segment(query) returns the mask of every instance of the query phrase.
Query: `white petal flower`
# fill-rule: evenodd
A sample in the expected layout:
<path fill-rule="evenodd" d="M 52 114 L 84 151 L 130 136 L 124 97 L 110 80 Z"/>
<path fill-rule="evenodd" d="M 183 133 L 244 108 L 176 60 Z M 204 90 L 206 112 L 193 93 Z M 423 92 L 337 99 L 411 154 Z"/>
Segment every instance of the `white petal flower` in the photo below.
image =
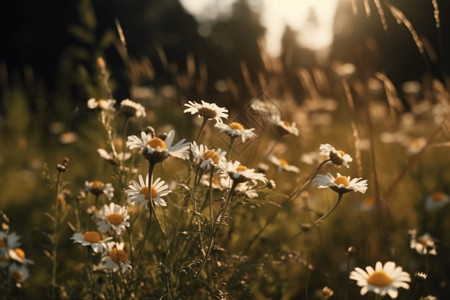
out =
<path fill-rule="evenodd" d="M 426 210 L 432 210 L 441 208 L 447 205 L 450 201 L 450 196 L 442 192 L 438 191 L 435 192 L 427 196 L 425 200 L 425 205 L 424 205 Z"/>
<path fill-rule="evenodd" d="M 125 228 L 130 226 L 130 223 L 128 221 L 129 217 L 127 208 L 116 204 L 111 202 L 109 205 L 104 205 L 97 216 L 97 218 L 101 220 L 97 223 L 97 227 L 99 231 L 105 232 L 112 228 L 119 236 Z"/>
<path fill-rule="evenodd" d="M 366 270 L 357 267 L 350 273 L 350 279 L 355 280 L 357 285 L 361 287 L 360 295 L 364 295 L 368 292 L 373 292 L 381 296 L 385 296 L 387 294 L 392 298 L 397 298 L 399 288 L 409 289 L 409 284 L 407 283 L 411 281 L 410 275 L 406 272 L 404 272 L 400 266 L 396 266 L 394 262 L 388 261 L 384 265 L 380 262 L 376 263 L 375 270 L 370 266 L 366 267 Z"/>
<path fill-rule="evenodd" d="M 230 177 L 233 181 L 237 182 L 256 181 L 267 182 L 267 180 L 264 174 L 255 172 L 255 170 L 253 169 L 249 169 L 245 166 L 241 165 L 239 161 L 235 161 L 233 162 L 229 161 L 226 165 L 226 171 Z"/>
<path fill-rule="evenodd" d="M 18 241 L 20 240 L 20 236 L 14 232 L 10 232 L 8 235 L 5 231 L 0 231 L 0 255 L 4 255 L 9 249 L 13 249 L 18 247 L 22 244 Z"/>
<path fill-rule="evenodd" d="M 143 177 L 139 174 L 139 182 L 131 180 L 129 185 L 129 189 L 125 191 L 128 197 L 128 201 L 134 205 L 140 206 L 140 207 L 144 206 L 148 209 L 149 201 L 149 191 L 148 184 L 149 180 L 147 175 L 145 183 Z M 171 192 L 165 182 L 158 177 L 153 183 L 151 187 L 151 198 L 155 205 L 160 206 L 165 206 L 167 205 L 166 201 L 161 198 L 167 195 Z"/>
<path fill-rule="evenodd" d="M 117 153 L 117 157 L 116 157 L 111 153 L 107 152 L 105 149 L 99 148 L 98 147 L 97 151 L 100 156 L 101 157 L 105 159 L 114 163 L 116 163 L 116 160 L 123 161 L 127 160 L 131 157 L 131 153 Z"/>
<path fill-rule="evenodd" d="M 13 248 L 15 249 L 11 249 L 8 251 L 8 255 L 10 259 L 24 265 L 31 264 L 35 263 L 31 260 L 26 258 L 25 253 L 21 248 Z"/>
<path fill-rule="evenodd" d="M 9 270 L 9 276 L 14 283 L 19 284 L 23 282 L 28 279 L 29 275 L 29 271 L 27 267 L 22 265 L 11 264 L 9 267 L 8 272 Z"/>
<path fill-rule="evenodd" d="M 129 99 L 124 99 L 123 101 L 122 99 L 120 106 L 121 106 L 121 110 L 127 118 L 128 117 L 144 117 L 146 116 L 146 112 L 144 107 L 140 104 L 133 101 Z"/>
<path fill-rule="evenodd" d="M 84 246 L 90 246 L 95 253 L 101 253 L 103 252 L 105 248 L 106 242 L 112 239 L 112 237 L 109 237 L 105 239 L 101 240 L 101 237 L 99 233 L 95 231 L 88 231 L 83 234 L 81 233 L 75 233 L 71 238 L 74 242 L 75 243 L 79 243 L 83 245 Z"/>
<path fill-rule="evenodd" d="M 141 134 L 141 138 L 134 135 L 128 137 L 127 144 L 130 150 L 137 149 L 142 151 L 145 158 L 154 163 L 160 162 L 164 160 L 170 156 L 178 158 L 185 160 L 189 159 L 189 153 L 190 143 L 184 143 L 185 139 L 180 140 L 180 141 L 173 145 L 175 133 L 174 129 L 168 133 L 166 138 L 164 141 L 157 137 L 153 137 L 153 134 L 148 134 L 142 131 Z"/>
<path fill-rule="evenodd" d="M 213 166 L 217 172 L 225 168 L 226 161 L 226 153 L 220 149 L 214 150 L 215 149 L 210 149 L 206 146 L 201 144 L 197 145 L 195 141 L 191 145 L 191 150 L 193 157 L 193 161 L 200 164 L 200 168 L 207 170 L 211 169 Z"/>
<path fill-rule="evenodd" d="M 348 168 L 349 168 L 348 162 L 352 162 L 352 157 L 341 150 L 337 150 L 332 146 L 329 144 L 321 144 L 320 147 L 320 155 L 326 156 L 336 165 L 340 166 L 342 165 Z"/>
<path fill-rule="evenodd" d="M 417 237 L 417 231 L 415 230 L 410 230 L 409 233 L 411 237 L 410 238 L 410 248 L 416 250 L 417 253 L 421 255 L 437 255 L 436 242 L 436 241 L 430 234 L 426 233 L 422 234 L 421 236 Z"/>
<path fill-rule="evenodd" d="M 213 103 L 209 103 L 201 100 L 202 104 L 192 101 L 188 101 L 188 103 L 183 105 L 189 108 L 184 109 L 184 113 L 191 113 L 192 115 L 196 114 L 200 117 L 210 119 L 214 119 L 218 123 L 223 123 L 222 118 L 227 119 L 228 117 L 228 109 L 220 107 Z"/>
<path fill-rule="evenodd" d="M 101 261 L 103 266 L 103 270 L 107 272 L 115 272 L 119 270 L 124 273 L 128 270 L 132 269 L 130 261 L 127 254 L 124 249 L 124 242 L 119 243 L 111 242 L 106 245 L 106 249 L 107 255 L 103 257 Z"/>
<path fill-rule="evenodd" d="M 246 140 L 250 140 L 256 137 L 256 134 L 252 131 L 256 130 L 253 128 L 249 129 L 245 129 L 243 125 L 238 122 L 233 122 L 228 125 L 223 123 L 216 123 L 215 126 L 216 127 L 220 129 L 220 132 L 224 132 L 229 136 L 232 138 L 240 137 L 243 144 Z"/>
<path fill-rule="evenodd" d="M 343 194 L 352 191 L 363 193 L 365 193 L 367 189 L 367 180 L 363 180 L 360 178 L 354 178 L 352 179 L 348 176 L 342 176 L 338 172 L 336 178 L 328 172 L 327 174 L 323 175 L 324 174 L 319 174 L 314 177 L 313 182 L 318 185 L 318 188 L 330 188 L 336 192 Z"/>
<path fill-rule="evenodd" d="M 99 109 L 114 112 L 115 110 L 114 106 L 116 102 L 116 100 L 110 99 L 104 100 L 106 99 L 101 99 L 97 100 L 94 98 L 90 98 L 87 102 L 87 104 L 88 108 L 93 109 Z"/>
<path fill-rule="evenodd" d="M 85 184 L 85 191 L 90 192 L 96 196 L 103 194 L 107 197 L 110 202 L 113 197 L 114 195 L 114 189 L 111 183 L 104 184 L 103 182 L 99 181 L 91 181 L 93 182 L 86 181 Z"/>
<path fill-rule="evenodd" d="M 273 115 L 269 120 L 275 127 L 280 134 L 281 135 L 292 134 L 296 136 L 298 136 L 299 132 L 296 126 L 295 122 L 290 123 L 286 121 L 281 120 L 281 119 L 280 115 Z"/>
<path fill-rule="evenodd" d="M 297 173 L 301 172 L 299 171 L 301 170 L 297 167 L 293 165 L 289 165 L 289 163 L 285 160 L 281 158 L 279 158 L 273 155 L 270 155 L 267 159 L 277 167 L 277 171 L 280 172 L 284 170 L 285 171 Z"/>

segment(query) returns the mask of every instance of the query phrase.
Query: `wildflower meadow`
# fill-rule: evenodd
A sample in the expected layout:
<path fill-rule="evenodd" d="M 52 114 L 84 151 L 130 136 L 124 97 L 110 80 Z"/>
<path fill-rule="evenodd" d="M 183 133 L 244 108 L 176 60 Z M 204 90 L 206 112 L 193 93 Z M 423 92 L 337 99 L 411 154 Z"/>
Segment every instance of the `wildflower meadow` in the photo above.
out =
<path fill-rule="evenodd" d="M 45 94 L 36 82 L 16 83 L 1 72 L 2 104 L 0 124 L 0 166 L 2 173 L 0 184 L 0 299 L 384 299 L 450 299 L 450 158 L 450 81 L 448 75 L 423 77 L 398 86 L 381 70 L 370 72 L 350 62 L 332 61 L 327 65 L 293 67 L 267 55 L 262 47 L 256 53 L 264 63 L 264 69 L 254 70 L 244 61 L 240 62 L 242 85 L 234 78 L 216 81 L 215 92 L 208 92 L 208 75 L 200 53 L 187 54 L 186 65 L 172 63 L 161 47 L 157 45 L 158 61 L 136 60 L 127 40 L 126 24 L 117 18 L 110 32 L 87 48 L 92 49 L 72 60 L 65 60 L 74 86 L 59 86 L 53 102 L 44 102 Z M 347 1 L 357 5 L 347 7 L 355 16 L 370 17 L 356 2 L 372 3 L 379 25 L 384 27 L 387 17 L 404 27 L 413 51 L 427 55 L 423 40 L 412 24 L 393 1 Z M 95 30 L 95 14 L 86 1 L 80 1 L 80 28 Z M 117 77 L 104 50 L 110 39 L 125 69 Z M 435 20 L 440 22 L 438 1 L 431 1 Z M 151 64 L 160 64 L 161 73 L 151 71 Z M 129 85 L 123 98 L 120 90 Z M 76 61 L 89 68 L 76 67 Z"/>

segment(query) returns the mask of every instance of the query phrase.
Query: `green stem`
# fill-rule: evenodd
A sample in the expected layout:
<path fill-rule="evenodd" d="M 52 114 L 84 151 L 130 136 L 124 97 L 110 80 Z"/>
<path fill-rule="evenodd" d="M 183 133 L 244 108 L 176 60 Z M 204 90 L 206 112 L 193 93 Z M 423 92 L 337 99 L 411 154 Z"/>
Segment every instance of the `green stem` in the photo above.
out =
<path fill-rule="evenodd" d="M 196 143 L 200 137 L 203 130 L 208 120 L 208 118 L 207 117 L 203 117 L 202 123 L 200 127 L 199 132 L 195 140 Z"/>
<path fill-rule="evenodd" d="M 52 263 L 52 278 L 51 282 L 52 288 L 52 299 L 56 299 L 56 291 L 57 285 L 56 281 L 57 261 L 58 239 L 59 216 L 59 202 L 58 198 L 59 194 L 59 189 L 62 172 L 58 171 L 57 179 L 56 184 L 56 195 L 54 215 L 54 225 L 53 240 Z"/>
<path fill-rule="evenodd" d="M 281 210 L 289 203 L 298 196 L 298 194 L 302 192 L 312 181 L 313 178 L 317 175 L 321 168 L 324 164 L 330 161 L 330 159 L 327 159 L 319 164 L 313 171 L 308 178 L 308 180 L 298 189 L 296 188 L 291 194 L 281 205 L 278 210 L 274 212 L 272 216 L 268 219 L 263 227 L 254 235 L 252 239 L 249 243 L 243 253 L 247 253 L 250 249 L 253 244 L 260 236 L 269 225 L 276 217 Z"/>
<path fill-rule="evenodd" d="M 232 146 L 236 138 L 235 136 L 231 136 L 230 138 L 230 142 L 228 148 L 227 154 L 228 158 L 228 160 L 231 158 Z"/>
<path fill-rule="evenodd" d="M 311 227 L 318 225 L 328 217 L 337 207 L 340 203 L 342 199 L 343 193 L 338 193 L 338 198 L 333 207 L 321 217 L 314 222 Z M 303 230 L 295 234 L 286 240 L 290 240 L 300 235 L 306 231 Z"/>
<path fill-rule="evenodd" d="M 214 221 L 211 234 L 211 238 L 210 243 L 201 263 L 195 275 L 194 281 L 190 286 L 184 298 L 184 299 L 188 299 L 189 296 L 196 285 L 200 274 L 211 252 L 215 240 L 215 236 L 219 228 L 222 226 L 225 214 L 229 204 L 233 196 L 238 183 L 239 182 L 233 181 L 233 183 L 223 209 L 219 212 Z M 214 227 L 215 223 L 217 226 Z M 219 221 L 218 225 L 217 221 Z"/>
<path fill-rule="evenodd" d="M 153 205 L 150 205 L 149 208 L 149 218 L 146 230 L 144 236 L 143 240 L 142 240 L 140 248 L 136 257 L 136 261 L 134 265 L 137 266 L 141 256 L 141 254 L 145 245 L 146 240 L 148 236 L 148 234 L 150 230 L 153 212 Z M 149 162 L 149 168 L 148 175 L 149 181 L 147 182 L 148 190 L 148 200 L 150 204 L 152 204 L 152 176 L 155 165 L 154 163 Z"/>

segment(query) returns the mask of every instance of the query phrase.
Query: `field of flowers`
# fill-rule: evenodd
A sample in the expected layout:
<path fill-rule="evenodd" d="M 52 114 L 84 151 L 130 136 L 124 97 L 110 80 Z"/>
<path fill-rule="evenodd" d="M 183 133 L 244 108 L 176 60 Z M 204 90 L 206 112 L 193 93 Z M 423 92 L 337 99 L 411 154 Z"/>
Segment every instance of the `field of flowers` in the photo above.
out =
<path fill-rule="evenodd" d="M 189 98 L 185 95 L 203 83 L 197 74 L 177 74 L 176 84 L 152 88 L 134 86 L 129 99 L 115 100 L 107 62 L 100 56 L 95 62 L 98 76 L 93 95 L 70 115 L 81 120 L 74 130 L 66 130 L 63 121 L 52 121 L 45 132 L 41 131 L 42 116 L 31 114 L 30 97 L 22 86 L 3 86 L 4 112 L 0 124 L 0 166 L 3 174 L 0 186 L 0 299 L 217 299 L 450 299 L 450 186 L 450 123 L 450 80 L 426 77 L 422 82 L 406 82 L 399 92 L 385 74 L 378 72 L 364 78 L 351 63 L 334 63 L 331 68 L 297 69 L 297 80 L 308 96 L 299 102 L 282 69 L 268 67 L 256 83 L 249 78 L 246 88 L 253 97 L 241 98 L 230 82 L 221 82 L 228 87 L 217 100 L 206 97 Z"/>

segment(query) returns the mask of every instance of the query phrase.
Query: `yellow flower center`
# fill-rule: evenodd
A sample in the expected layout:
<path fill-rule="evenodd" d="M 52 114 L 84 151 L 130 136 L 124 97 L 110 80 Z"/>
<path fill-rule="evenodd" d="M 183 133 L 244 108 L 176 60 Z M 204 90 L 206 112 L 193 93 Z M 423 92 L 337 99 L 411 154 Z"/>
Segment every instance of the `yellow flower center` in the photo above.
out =
<path fill-rule="evenodd" d="M 209 151 L 205 151 L 202 156 L 206 160 L 210 159 L 215 163 L 213 164 L 218 164 L 219 160 L 219 156 L 216 152 L 212 150 L 207 150 Z"/>
<path fill-rule="evenodd" d="M 346 153 L 345 152 L 341 150 L 337 150 L 337 151 L 342 158 Z"/>
<path fill-rule="evenodd" d="M 124 250 L 114 249 L 110 252 L 110 256 L 113 261 L 117 264 L 119 264 L 119 262 L 124 264 L 127 263 L 127 254 Z"/>
<path fill-rule="evenodd" d="M 103 183 L 99 181 L 93 181 L 91 184 L 91 189 L 99 189 L 103 187 Z"/>
<path fill-rule="evenodd" d="M 106 101 L 102 99 L 99 99 L 97 102 L 97 107 L 102 108 L 102 109 L 106 107 L 105 106 Z"/>
<path fill-rule="evenodd" d="M 96 243 L 100 242 L 100 236 L 98 232 L 93 231 L 89 231 L 85 233 L 83 237 L 87 242 L 92 243 Z"/>
<path fill-rule="evenodd" d="M 289 165 L 287 161 L 283 159 L 277 159 L 279 160 L 279 164 L 282 166 L 288 166 Z"/>
<path fill-rule="evenodd" d="M 220 185 L 220 179 L 216 178 L 213 178 L 212 181 L 213 184 Z"/>
<path fill-rule="evenodd" d="M 383 270 L 378 270 L 380 271 L 376 271 L 369 276 L 367 280 L 368 283 L 374 286 L 381 287 L 387 286 L 387 285 L 391 284 L 392 280 L 392 278 L 386 274 Z"/>
<path fill-rule="evenodd" d="M 148 192 L 148 187 L 146 186 L 141 189 L 140 194 L 143 194 L 147 200 L 149 199 L 148 196 L 149 190 Z M 151 187 L 151 195 L 152 199 L 156 198 L 157 194 L 157 192 L 155 188 L 153 187 Z"/>
<path fill-rule="evenodd" d="M 334 181 L 334 182 L 337 186 L 338 185 L 342 184 L 343 185 L 346 187 L 350 186 L 349 185 L 348 179 L 344 176 L 341 176 L 337 177 Z"/>
<path fill-rule="evenodd" d="M 444 194 L 440 192 L 434 192 L 432 195 L 432 199 L 436 202 L 442 202 L 444 197 Z"/>
<path fill-rule="evenodd" d="M 24 260 L 26 256 L 25 257 L 25 253 L 22 249 L 18 248 L 16 248 L 12 250 L 16 253 L 16 255 L 22 260 Z"/>
<path fill-rule="evenodd" d="M 21 272 L 17 271 L 12 271 L 10 274 L 11 279 L 15 282 L 18 283 L 16 282 L 21 282 L 23 277 L 22 276 Z"/>
<path fill-rule="evenodd" d="M 163 149 L 167 149 L 167 145 L 166 144 L 162 139 L 156 137 L 147 142 L 147 145 L 155 149 L 159 147 L 159 148 Z"/>
<path fill-rule="evenodd" d="M 107 216 L 107 219 L 110 224 L 117 225 L 121 224 L 123 222 L 123 218 L 121 214 L 115 213 L 114 213 Z"/>
<path fill-rule="evenodd" d="M 238 172 L 242 172 L 247 170 L 248 168 L 245 166 L 241 165 L 237 167 L 236 170 Z"/>
<path fill-rule="evenodd" d="M 290 127 L 291 125 L 289 122 L 285 121 L 283 121 L 284 126 L 286 127 Z"/>
<path fill-rule="evenodd" d="M 242 130 L 240 131 L 244 130 L 244 129 L 243 125 L 238 122 L 233 122 L 229 124 L 229 126 L 231 129 L 238 130 Z"/>

